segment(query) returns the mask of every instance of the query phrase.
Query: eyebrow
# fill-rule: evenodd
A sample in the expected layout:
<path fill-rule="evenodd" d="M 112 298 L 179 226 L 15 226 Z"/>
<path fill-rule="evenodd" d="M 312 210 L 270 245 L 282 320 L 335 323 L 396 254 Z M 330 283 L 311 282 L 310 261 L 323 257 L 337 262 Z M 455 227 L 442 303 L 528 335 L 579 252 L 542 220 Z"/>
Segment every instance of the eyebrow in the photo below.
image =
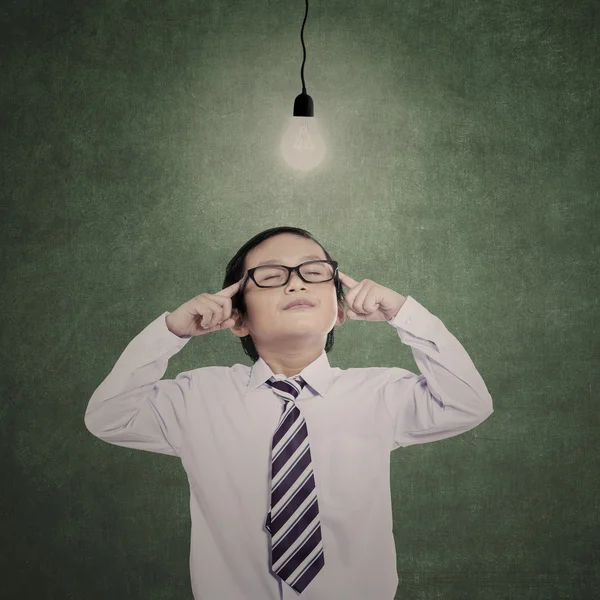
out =
<path fill-rule="evenodd" d="M 261 262 L 256 266 L 259 266 L 267 264 L 281 264 L 280 261 L 282 259 L 272 259 Z M 300 257 L 301 262 L 302 261 L 306 259 L 327 260 L 317 255 L 308 255 L 306 256 Z"/>

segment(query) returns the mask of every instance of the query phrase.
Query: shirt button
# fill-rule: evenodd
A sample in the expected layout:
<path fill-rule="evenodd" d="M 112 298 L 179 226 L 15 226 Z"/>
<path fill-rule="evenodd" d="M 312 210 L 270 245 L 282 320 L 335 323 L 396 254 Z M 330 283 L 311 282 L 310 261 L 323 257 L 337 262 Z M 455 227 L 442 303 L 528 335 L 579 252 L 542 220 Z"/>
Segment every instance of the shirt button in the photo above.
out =
<path fill-rule="evenodd" d="M 411 323 L 411 319 L 412 320 L 409 316 L 406 320 L 407 325 L 408 324 Z"/>

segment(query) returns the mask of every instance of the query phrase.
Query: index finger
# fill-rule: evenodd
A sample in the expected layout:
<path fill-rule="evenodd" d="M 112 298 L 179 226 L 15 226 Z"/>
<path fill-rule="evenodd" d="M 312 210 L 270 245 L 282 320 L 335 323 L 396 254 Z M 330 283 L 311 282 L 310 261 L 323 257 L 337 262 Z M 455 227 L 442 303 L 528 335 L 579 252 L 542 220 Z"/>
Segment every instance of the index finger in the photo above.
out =
<path fill-rule="evenodd" d="M 351 288 L 357 285 L 359 283 L 350 277 L 338 270 L 338 274 L 340 282 L 346 287 Z"/>
<path fill-rule="evenodd" d="M 224 296 L 230 298 L 238 292 L 244 279 L 244 276 L 240 280 L 218 292 L 217 295 Z"/>

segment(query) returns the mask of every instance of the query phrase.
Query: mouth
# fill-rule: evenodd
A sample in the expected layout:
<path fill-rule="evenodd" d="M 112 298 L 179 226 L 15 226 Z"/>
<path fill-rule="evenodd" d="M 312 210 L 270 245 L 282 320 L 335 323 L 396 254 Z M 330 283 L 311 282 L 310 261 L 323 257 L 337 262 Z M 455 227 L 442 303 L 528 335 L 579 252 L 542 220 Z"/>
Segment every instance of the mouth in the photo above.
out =
<path fill-rule="evenodd" d="M 306 301 L 296 301 L 289 306 L 284 309 L 285 310 L 306 309 L 310 308 L 314 308 L 314 307 L 310 302 Z"/>

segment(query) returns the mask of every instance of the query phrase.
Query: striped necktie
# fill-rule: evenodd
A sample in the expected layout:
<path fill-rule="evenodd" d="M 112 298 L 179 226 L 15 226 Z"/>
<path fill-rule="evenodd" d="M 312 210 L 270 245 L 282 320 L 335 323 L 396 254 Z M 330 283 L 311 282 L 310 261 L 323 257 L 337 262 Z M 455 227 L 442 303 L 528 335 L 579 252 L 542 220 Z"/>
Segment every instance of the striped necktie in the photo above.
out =
<path fill-rule="evenodd" d="M 300 594 L 325 565 L 319 515 L 306 421 L 294 403 L 305 383 L 301 376 L 288 379 L 277 379 L 273 376 L 266 382 L 278 396 L 286 401 L 280 422 L 274 434 L 272 444 L 271 493 L 270 509 L 265 523 L 272 539 L 271 564 L 273 572 Z"/>

